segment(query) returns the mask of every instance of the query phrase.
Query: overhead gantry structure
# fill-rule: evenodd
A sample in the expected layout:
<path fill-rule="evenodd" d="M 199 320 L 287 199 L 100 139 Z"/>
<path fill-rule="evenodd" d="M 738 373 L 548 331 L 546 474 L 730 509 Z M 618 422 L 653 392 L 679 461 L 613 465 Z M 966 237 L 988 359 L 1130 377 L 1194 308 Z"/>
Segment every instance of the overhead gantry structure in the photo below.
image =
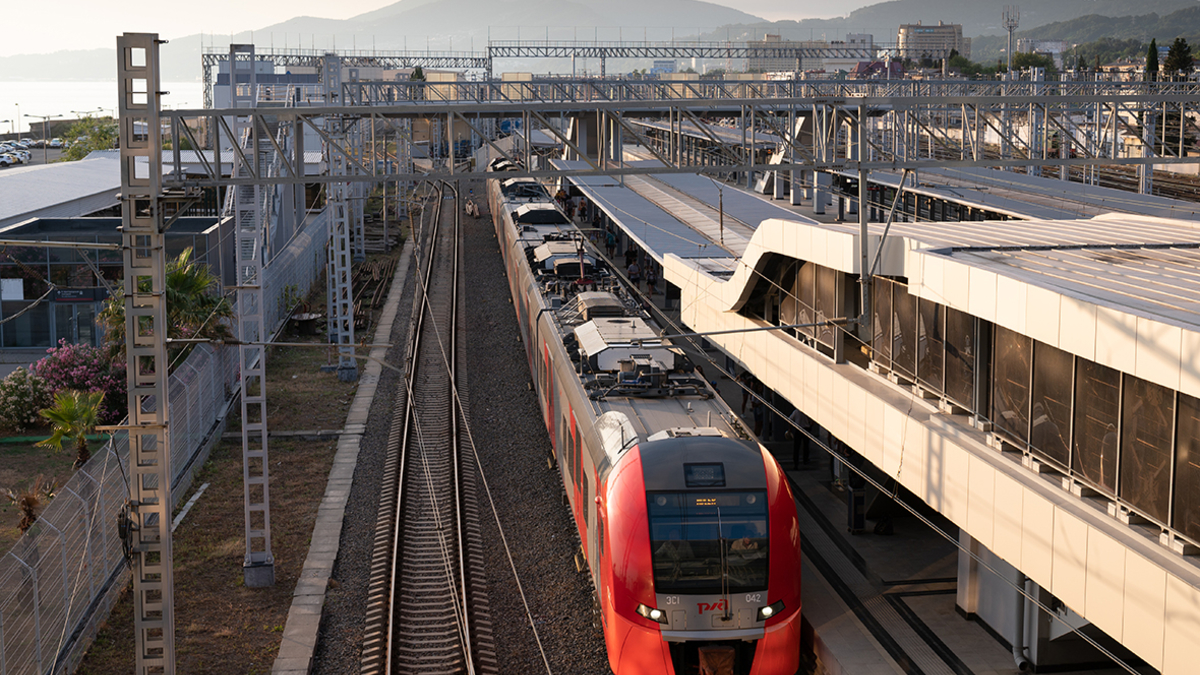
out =
<path fill-rule="evenodd" d="M 924 167 L 990 167 L 1058 170 L 1065 180 L 1072 167 L 1135 166 L 1142 174 L 1141 190 L 1149 192 L 1151 165 L 1197 162 L 1189 138 L 1200 135 L 1200 94 L 1195 83 L 1046 82 L 722 81 L 531 80 L 520 82 L 374 82 L 343 78 L 347 56 L 300 54 L 320 66 L 321 80 L 314 95 L 287 105 L 259 105 L 270 97 L 256 91 L 253 75 L 230 109 L 160 110 L 157 35 L 127 34 L 118 39 L 126 325 L 129 382 L 130 494 L 138 673 L 174 673 L 167 392 L 164 233 L 174 219 L 207 188 L 230 187 L 238 228 L 239 309 L 244 373 L 257 374 L 258 387 L 243 391 L 243 419 L 251 420 L 265 410 L 261 277 L 277 203 L 293 203 L 296 218 L 305 213 L 301 185 L 324 184 L 331 220 L 328 264 L 331 338 L 339 348 L 339 375 L 352 380 L 354 339 L 349 277 L 351 261 L 363 252 L 362 201 L 371 185 L 462 178 L 453 150 L 463 135 L 521 166 L 505 176 L 550 177 L 698 172 L 754 184 L 755 176 L 772 175 L 777 198 L 790 184 L 794 203 L 802 189 L 831 191 L 830 173 L 858 173 L 857 192 L 840 195 L 866 205 L 870 171 L 902 171 L 913 180 Z M 264 416 L 259 427 L 246 425 L 244 444 L 248 464 L 262 457 L 262 474 L 247 475 L 247 568 L 271 564 Z M 562 171 L 535 167 L 528 142 L 500 142 L 500 130 L 507 121 L 525 139 L 538 130 L 560 143 L 564 158 L 583 161 L 584 168 Z M 412 158 L 419 127 L 430 145 L 445 143 L 450 152 L 418 164 Z M 305 137 L 322 145 L 324 170 L 312 176 L 306 172 Z M 861 269 L 867 269 L 868 209 L 859 207 Z M 624 149 L 639 145 L 658 162 L 628 162 Z M 235 48 L 224 58 L 255 63 L 255 51 Z M 190 161 L 201 170 L 190 172 L 180 147 L 205 148 Z M 862 316 L 869 316 L 869 277 L 863 278 Z M 232 154 L 236 168 L 231 174 L 222 172 L 221 153 Z M 213 130 L 200 143 L 198 129 Z M 168 139 L 174 152 L 160 150 Z"/>
<path fill-rule="evenodd" d="M 770 43 L 755 41 L 615 41 L 558 41 L 514 40 L 510 41 L 490 41 L 484 52 L 415 50 L 392 51 L 382 50 L 354 50 L 338 52 L 342 63 L 350 68 L 375 68 L 391 70 L 416 68 L 469 71 L 478 73 L 488 80 L 494 78 L 496 61 L 503 59 L 595 59 L 600 61 L 600 77 L 605 77 L 608 59 L 691 59 L 730 60 L 765 59 L 795 63 L 798 71 L 803 60 L 828 59 L 871 61 L 890 59 L 927 58 L 938 60 L 950 56 L 949 50 L 929 49 L 917 50 L 903 49 L 893 44 L 860 45 L 839 43 L 819 44 L 815 41 Z M 256 58 L 275 67 L 319 70 L 327 50 L 307 49 L 270 48 L 256 50 Z M 204 85 L 205 107 L 212 107 L 213 78 L 228 58 L 228 52 L 206 47 L 201 57 Z"/>

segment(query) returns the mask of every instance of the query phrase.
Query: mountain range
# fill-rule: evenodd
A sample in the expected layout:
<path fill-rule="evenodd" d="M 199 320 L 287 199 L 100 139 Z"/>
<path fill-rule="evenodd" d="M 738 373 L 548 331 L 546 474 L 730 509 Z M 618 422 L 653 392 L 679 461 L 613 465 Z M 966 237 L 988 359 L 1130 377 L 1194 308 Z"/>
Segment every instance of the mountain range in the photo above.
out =
<path fill-rule="evenodd" d="M 690 39 L 739 41 L 769 33 L 781 34 L 786 39 L 839 39 L 849 32 L 870 32 L 880 44 L 894 42 L 897 26 L 903 23 L 961 23 L 966 37 L 1003 34 L 1002 17 L 1005 0 L 893 0 L 855 9 L 842 18 L 770 22 L 745 12 L 699 0 L 517 0 L 402 0 L 391 5 L 344 20 L 298 17 L 230 36 L 233 42 L 320 49 L 469 51 L 482 49 L 489 40 L 655 40 Z M 1127 0 L 1055 0 L 1025 7 L 1020 13 L 1021 36 L 1072 40 L 1101 33 L 1127 38 L 1131 26 L 1162 39 L 1186 32 L 1180 22 L 1200 21 L 1199 0 L 1145 0 L 1137 5 L 1140 16 L 1130 18 Z M 116 79 L 112 50 L 98 49 L 0 57 L 0 70 L 9 79 L 56 81 Z M 208 34 L 172 38 L 161 50 L 163 81 L 199 80 L 200 52 L 214 41 Z M 787 6 L 798 13 L 828 14 L 828 3 L 802 0 Z M 548 68 L 545 62 L 505 63 L 503 69 L 524 70 Z M 223 35 L 215 46 L 223 49 L 228 43 Z"/>

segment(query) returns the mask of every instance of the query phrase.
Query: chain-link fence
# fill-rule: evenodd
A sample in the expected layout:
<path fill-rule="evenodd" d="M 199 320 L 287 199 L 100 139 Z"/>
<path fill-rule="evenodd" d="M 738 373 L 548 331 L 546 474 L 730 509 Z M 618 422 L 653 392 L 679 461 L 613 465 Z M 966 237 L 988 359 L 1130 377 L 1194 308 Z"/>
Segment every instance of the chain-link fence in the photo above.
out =
<path fill-rule="evenodd" d="M 0 675 L 53 675 L 72 671 L 130 577 L 115 523 L 116 515 L 128 497 L 127 473 L 128 443 L 123 434 L 117 436 L 69 479 L 32 527 L 0 561 Z M 199 344 L 172 373 L 169 391 L 173 498 L 179 500 L 222 425 L 224 411 L 237 390 L 237 349 Z M 317 214 L 264 270 L 264 324 L 277 332 L 287 317 L 291 302 L 307 293 L 322 272 L 328 220 Z"/>

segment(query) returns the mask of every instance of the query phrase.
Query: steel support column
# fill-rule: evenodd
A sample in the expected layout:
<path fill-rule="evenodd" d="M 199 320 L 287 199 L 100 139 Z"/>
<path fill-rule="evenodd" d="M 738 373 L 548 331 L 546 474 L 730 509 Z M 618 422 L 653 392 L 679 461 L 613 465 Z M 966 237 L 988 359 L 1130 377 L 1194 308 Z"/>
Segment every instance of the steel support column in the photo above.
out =
<path fill-rule="evenodd" d="M 337 375 L 341 381 L 357 381 L 357 366 L 353 355 L 354 333 L 352 274 L 352 249 L 350 235 L 351 226 L 348 200 L 349 182 L 339 181 L 327 184 L 327 204 L 330 221 L 327 267 L 327 296 L 329 340 L 338 345 Z M 344 119 L 339 114 L 325 117 L 325 129 L 329 139 L 325 145 L 326 160 L 331 176 L 347 176 L 349 163 L 345 146 Z M 341 63 L 336 54 L 327 54 L 323 62 L 322 79 L 326 105 L 338 105 L 341 89 Z"/>
<path fill-rule="evenodd" d="M 274 560 L 271 547 L 266 379 L 266 350 L 262 345 L 268 338 L 264 324 L 262 278 L 267 212 L 263 197 L 269 188 L 261 184 L 234 187 L 235 239 L 239 354 L 240 391 L 242 431 L 245 552 L 243 563 L 244 584 L 248 587 L 266 587 L 274 584 Z M 230 45 L 230 76 L 233 108 L 252 110 L 257 106 L 256 62 L 254 44 Z M 264 177 L 267 173 L 260 146 L 260 127 L 251 116 L 235 115 L 232 120 L 233 142 L 243 148 L 243 156 L 234 153 L 233 176 L 248 175 Z M 239 75 L 245 75 L 246 87 L 237 86 Z"/>
<path fill-rule="evenodd" d="M 173 674 L 175 661 L 172 553 L 170 528 L 172 507 L 169 428 L 166 289 L 165 212 L 167 205 L 162 189 L 159 55 L 157 34 L 127 33 L 118 38 L 119 147 L 121 163 L 123 278 L 129 421 L 130 548 L 133 583 L 137 675 Z"/>

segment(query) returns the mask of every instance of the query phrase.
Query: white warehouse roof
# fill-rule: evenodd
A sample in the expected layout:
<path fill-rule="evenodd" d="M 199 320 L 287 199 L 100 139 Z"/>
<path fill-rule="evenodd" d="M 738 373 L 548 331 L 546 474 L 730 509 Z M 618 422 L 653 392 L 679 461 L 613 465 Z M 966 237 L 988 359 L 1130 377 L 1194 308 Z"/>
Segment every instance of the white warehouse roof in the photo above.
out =
<path fill-rule="evenodd" d="M 7 168 L 0 172 L 0 228 L 33 218 L 57 218 L 82 216 L 117 204 L 120 187 L 120 162 L 118 153 L 95 153 L 79 161 Z"/>

